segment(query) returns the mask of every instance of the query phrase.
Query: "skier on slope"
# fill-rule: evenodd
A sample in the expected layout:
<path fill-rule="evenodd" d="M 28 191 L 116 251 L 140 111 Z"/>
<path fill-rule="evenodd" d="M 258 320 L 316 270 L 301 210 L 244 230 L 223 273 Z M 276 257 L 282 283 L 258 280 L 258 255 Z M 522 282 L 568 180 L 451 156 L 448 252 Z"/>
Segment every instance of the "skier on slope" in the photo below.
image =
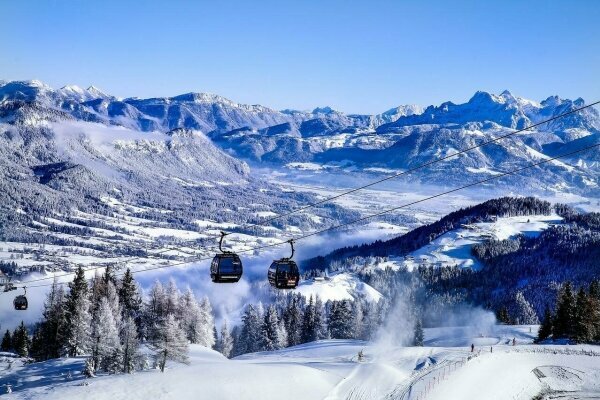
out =
<path fill-rule="evenodd" d="M 474 350 L 474 344 L 471 344 L 471 351 L 473 354 Z"/>

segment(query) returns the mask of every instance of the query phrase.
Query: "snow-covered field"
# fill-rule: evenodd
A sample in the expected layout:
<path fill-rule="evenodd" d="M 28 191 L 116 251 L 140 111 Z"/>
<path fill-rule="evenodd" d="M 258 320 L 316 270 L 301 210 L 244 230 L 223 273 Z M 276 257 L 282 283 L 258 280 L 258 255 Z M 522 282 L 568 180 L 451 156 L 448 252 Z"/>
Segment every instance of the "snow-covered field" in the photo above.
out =
<path fill-rule="evenodd" d="M 600 398 L 600 346 L 531 345 L 537 326 L 495 326 L 480 330 L 466 327 L 425 329 L 425 347 L 384 346 L 380 343 L 349 340 L 327 340 L 309 343 L 278 351 L 249 354 L 230 360 L 211 350 L 192 345 L 189 365 L 171 364 L 164 374 L 152 369 L 128 375 L 102 376 L 86 380 L 80 374 L 83 363 L 82 358 L 56 360 L 25 365 L 19 360 L 0 355 L 0 387 L 6 392 L 6 385 L 11 385 L 13 393 L 2 396 L 8 399 L 132 399 L 304 399 L 445 399 L 530 399 L 539 394 L 559 394 L 565 398 Z M 475 352 L 470 352 L 470 343 L 475 343 Z M 363 350 L 364 359 L 358 360 L 358 353 Z M 510 343 L 516 338 L 516 347 Z"/>

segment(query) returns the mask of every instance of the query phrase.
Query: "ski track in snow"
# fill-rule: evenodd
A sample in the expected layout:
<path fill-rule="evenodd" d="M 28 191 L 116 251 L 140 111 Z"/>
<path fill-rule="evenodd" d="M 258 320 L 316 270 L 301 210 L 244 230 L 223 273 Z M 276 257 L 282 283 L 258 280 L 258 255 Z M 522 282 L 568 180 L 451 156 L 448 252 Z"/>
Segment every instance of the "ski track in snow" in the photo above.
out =
<path fill-rule="evenodd" d="M 170 363 L 164 375 L 155 370 L 137 372 L 131 375 L 105 375 L 86 380 L 80 374 L 84 358 L 62 359 L 25 365 L 19 360 L 0 353 L 0 389 L 9 383 L 15 392 L 2 396 L 8 399 L 110 400 L 124 398 L 132 400 L 163 399 L 191 400 L 200 399 L 309 399 L 345 400 L 440 399 L 449 400 L 476 399 L 529 399 L 542 392 L 570 392 L 579 394 L 583 399 L 600 397 L 600 350 L 597 346 L 531 345 L 538 326 L 496 326 L 474 335 L 475 330 L 464 327 L 425 329 L 425 347 L 388 347 L 377 343 L 352 340 L 327 340 L 309 343 L 277 351 L 248 354 L 229 360 L 215 352 L 197 345 L 191 345 L 190 365 Z M 357 352 L 364 350 L 364 361 L 357 361 Z M 470 352 L 469 343 L 476 343 L 475 353 Z M 508 345 L 514 336 L 518 342 L 516 346 Z M 435 343 L 445 343 L 441 348 Z"/>

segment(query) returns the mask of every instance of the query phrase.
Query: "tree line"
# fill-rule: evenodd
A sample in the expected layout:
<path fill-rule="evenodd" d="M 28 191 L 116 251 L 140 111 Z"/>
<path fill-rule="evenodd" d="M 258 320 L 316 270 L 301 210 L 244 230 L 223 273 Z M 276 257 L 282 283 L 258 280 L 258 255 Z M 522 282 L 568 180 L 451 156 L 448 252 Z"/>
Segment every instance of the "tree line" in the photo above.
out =
<path fill-rule="evenodd" d="M 226 321 L 222 327 L 215 348 L 227 357 L 232 357 L 251 352 L 275 350 L 323 339 L 356 339 L 367 340 L 373 338 L 384 317 L 385 311 L 384 302 L 371 302 L 364 299 L 328 301 L 324 303 L 318 296 L 306 299 L 302 294 L 290 293 L 265 306 L 261 303 L 246 305 L 242 317 L 242 323 L 229 331 Z"/>
<path fill-rule="evenodd" d="M 575 291 L 571 282 L 566 282 L 563 287 L 557 300 L 555 310 L 552 312 L 550 308 L 546 308 L 542 324 L 539 329 L 537 341 L 540 342 L 549 339 L 556 340 L 565 339 L 579 343 L 596 343 L 600 342 L 600 284 L 598 280 L 591 281 L 586 292 L 584 285 Z"/>
<path fill-rule="evenodd" d="M 143 301 L 138 287 L 129 268 L 121 279 L 117 279 L 110 267 L 102 275 L 96 274 L 89 284 L 81 267 L 76 271 L 73 281 L 68 284 L 69 291 L 65 291 L 62 285 L 55 282 L 46 297 L 41 320 L 33 328 L 33 333 L 30 338 L 23 323 L 13 333 L 6 331 L 2 343 L 3 349 L 12 350 L 22 356 L 28 356 L 40 361 L 61 357 L 87 356 L 84 373 L 88 376 L 94 376 L 97 372 L 116 373 L 122 372 L 129 373 L 137 369 L 150 368 L 150 361 L 163 372 L 168 360 L 186 362 L 189 344 L 199 344 L 210 348 L 215 344 L 214 323 L 210 302 L 205 298 L 198 302 L 190 288 L 182 294 L 172 280 L 166 287 L 157 281 L 151 289 L 147 300 Z M 142 346 L 152 349 L 152 361 L 141 350 Z"/>

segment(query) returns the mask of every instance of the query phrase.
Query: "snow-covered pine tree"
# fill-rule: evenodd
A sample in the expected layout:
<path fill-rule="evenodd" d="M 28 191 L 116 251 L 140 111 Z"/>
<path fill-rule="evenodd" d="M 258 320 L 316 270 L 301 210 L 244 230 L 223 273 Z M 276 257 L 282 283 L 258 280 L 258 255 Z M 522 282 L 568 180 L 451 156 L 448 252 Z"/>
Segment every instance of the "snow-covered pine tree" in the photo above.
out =
<path fill-rule="evenodd" d="M 182 296 L 180 296 L 179 301 L 177 315 L 181 327 L 184 331 L 188 340 L 193 344 L 199 343 L 202 329 L 200 326 L 200 317 L 199 319 L 200 310 L 197 302 L 191 288 L 188 287 Z"/>
<path fill-rule="evenodd" d="M 336 301 L 332 302 L 329 320 L 329 328 L 332 338 L 339 339 L 350 339 L 354 337 L 354 328 L 355 324 L 352 317 L 352 308 L 350 302 L 346 299 L 341 301 Z"/>
<path fill-rule="evenodd" d="M 414 336 L 413 345 L 416 346 L 423 346 L 424 344 L 424 334 L 422 322 L 421 318 L 417 318 L 415 323 L 414 332 Z"/>
<path fill-rule="evenodd" d="M 231 334 L 233 341 L 233 346 L 232 351 L 230 357 L 234 357 L 245 353 L 245 343 L 241 339 L 242 327 L 236 324 L 231 330 Z"/>
<path fill-rule="evenodd" d="M 118 291 L 116 287 L 112 281 L 108 281 L 106 284 L 106 293 L 105 297 L 107 301 L 115 320 L 116 326 L 120 327 L 122 319 L 122 310 L 120 304 L 120 299 L 118 295 Z"/>
<path fill-rule="evenodd" d="M 318 336 L 317 332 L 316 319 L 316 311 L 315 306 L 312 295 L 311 295 L 307 304 L 304 311 L 302 327 L 302 342 L 305 343 L 309 342 L 316 341 Z"/>
<path fill-rule="evenodd" d="M 271 304 L 268 307 L 265 313 L 262 326 L 261 333 L 262 350 L 272 351 L 278 349 L 279 343 L 281 342 L 279 338 L 279 334 L 280 332 L 278 328 L 279 318 L 275 306 Z"/>
<path fill-rule="evenodd" d="M 277 347 L 278 349 L 282 349 L 288 347 L 288 333 L 285 327 L 285 323 L 284 323 L 283 319 L 280 319 L 277 329 L 278 329 L 278 340 Z"/>
<path fill-rule="evenodd" d="M 211 349 L 215 343 L 214 330 L 214 319 L 212 315 L 212 309 L 209 301 L 206 297 L 198 304 L 192 290 L 188 287 L 185 293 L 179 298 L 178 313 L 178 318 L 181 322 L 180 324 L 190 342 L 194 344 L 200 344 Z"/>
<path fill-rule="evenodd" d="M 115 373 L 122 370 L 122 351 L 117 324 L 114 312 L 106 297 L 101 297 L 98 309 L 96 316 L 92 322 L 92 330 L 94 342 L 93 356 L 96 370 L 101 370 L 111 373 Z"/>
<path fill-rule="evenodd" d="M 129 268 L 128 267 L 121 280 L 118 291 L 120 304 L 122 309 L 123 317 L 129 316 L 135 319 L 139 318 L 142 302 L 138 287 Z"/>
<path fill-rule="evenodd" d="M 126 373 L 130 373 L 134 370 L 138 353 L 138 348 L 139 344 L 137 328 L 133 316 L 127 315 L 123 320 L 120 333 L 120 337 L 122 352 L 123 363 L 122 367 L 122 371 Z"/>
<path fill-rule="evenodd" d="M 354 324 L 353 328 L 354 334 L 354 339 L 365 339 L 366 334 L 365 333 L 365 326 L 363 308 L 360 300 L 356 298 L 356 300 L 352 302 L 352 319 Z"/>
<path fill-rule="evenodd" d="M 205 296 L 199 304 L 199 317 L 200 335 L 198 343 L 208 348 L 212 348 L 215 343 L 215 338 L 214 331 L 215 327 L 214 318 L 212 314 L 212 308 L 209 299 Z"/>
<path fill-rule="evenodd" d="M 317 295 L 315 299 L 315 320 L 316 336 L 316 340 L 328 339 L 328 332 L 325 311 L 322 301 L 318 295 Z"/>
<path fill-rule="evenodd" d="M 224 318 L 221 328 L 220 335 L 217 342 L 216 350 L 228 358 L 231 356 L 233 348 L 233 338 L 228 328 L 227 320 Z"/>
<path fill-rule="evenodd" d="M 189 342 L 185 336 L 185 332 L 181 329 L 174 314 L 168 314 L 161 326 L 157 331 L 157 337 L 152 341 L 156 351 L 157 362 L 161 372 L 164 372 L 168 360 L 179 362 L 187 363 L 188 361 Z"/>
<path fill-rule="evenodd" d="M 164 288 L 160 281 L 156 280 L 150 291 L 147 303 L 144 304 L 144 309 L 142 321 L 142 329 L 143 335 L 152 342 L 157 334 L 158 327 L 164 322 L 165 314 L 164 306 L 165 302 L 165 296 L 166 296 Z"/>
<path fill-rule="evenodd" d="M 90 302 L 88 298 L 88 287 L 82 266 L 77 269 L 73 282 L 68 283 L 70 290 L 66 297 L 65 306 L 65 350 L 67 354 L 72 357 L 83 354 L 89 350 L 90 346 L 90 324 L 91 320 L 90 307 Z"/>
<path fill-rule="evenodd" d="M 243 322 L 239 337 L 238 351 L 240 351 L 240 354 L 256 352 L 261 350 L 261 326 L 262 324 L 259 318 L 256 308 L 250 303 L 246 308 L 242 318 Z"/>
<path fill-rule="evenodd" d="M 85 361 L 83 371 L 82 369 L 82 374 L 87 378 L 91 378 L 95 377 L 95 372 L 94 361 L 92 357 L 88 357 Z"/>
<path fill-rule="evenodd" d="M 179 301 L 181 294 L 173 278 L 171 278 L 167 286 L 164 300 L 165 302 L 163 307 L 164 309 L 165 316 L 169 314 L 173 314 L 177 316 Z"/>
<path fill-rule="evenodd" d="M 522 325 L 535 325 L 539 324 L 539 320 L 535 311 L 531 304 L 527 301 L 521 291 L 517 291 L 515 295 L 514 302 L 513 319 L 515 324 Z"/>
<path fill-rule="evenodd" d="M 298 296 L 292 294 L 288 306 L 285 311 L 284 315 L 285 327 L 288 333 L 288 346 L 294 346 L 302 343 L 302 312 L 300 304 L 300 300 Z"/>

